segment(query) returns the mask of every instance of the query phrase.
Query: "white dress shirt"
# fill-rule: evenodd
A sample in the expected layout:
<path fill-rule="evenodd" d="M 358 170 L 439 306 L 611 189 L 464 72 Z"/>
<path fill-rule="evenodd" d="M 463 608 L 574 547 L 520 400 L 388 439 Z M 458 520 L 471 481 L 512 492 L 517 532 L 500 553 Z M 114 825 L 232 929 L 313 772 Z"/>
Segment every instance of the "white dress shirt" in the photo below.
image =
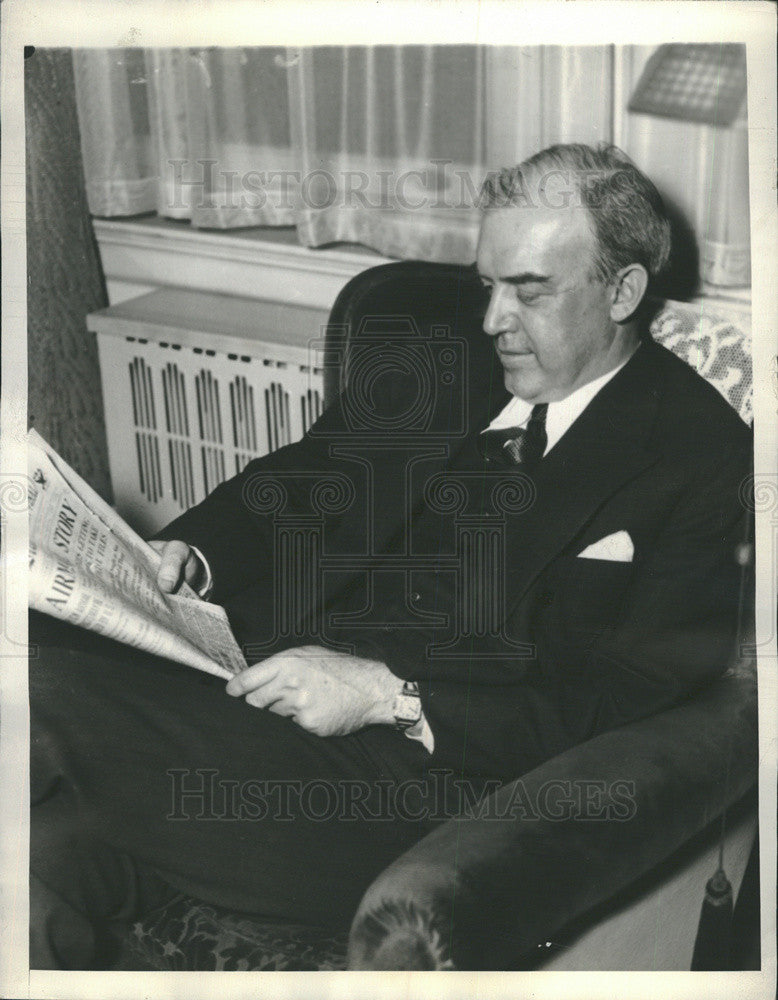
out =
<path fill-rule="evenodd" d="M 629 358 L 604 375 L 580 387 L 564 399 L 549 403 L 546 418 L 546 427 L 547 443 L 544 455 L 548 453 L 572 425 L 599 392 L 627 363 Z M 504 429 L 514 427 L 526 427 L 534 405 L 515 395 L 485 430 Z"/>

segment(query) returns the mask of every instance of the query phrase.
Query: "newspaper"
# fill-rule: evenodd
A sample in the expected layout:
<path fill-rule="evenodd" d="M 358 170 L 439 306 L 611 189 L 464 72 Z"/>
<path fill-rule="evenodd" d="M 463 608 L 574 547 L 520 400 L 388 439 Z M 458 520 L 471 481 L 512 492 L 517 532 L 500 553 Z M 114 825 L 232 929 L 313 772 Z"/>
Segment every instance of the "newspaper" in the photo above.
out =
<path fill-rule="evenodd" d="M 229 679 L 247 665 L 231 631 L 225 609 L 202 601 L 186 583 L 174 595 L 161 593 L 155 578 L 161 557 L 146 543 L 55 453 L 33 429 L 28 435 L 30 545 L 29 564 L 29 604 L 32 608 L 165 658 Z"/>

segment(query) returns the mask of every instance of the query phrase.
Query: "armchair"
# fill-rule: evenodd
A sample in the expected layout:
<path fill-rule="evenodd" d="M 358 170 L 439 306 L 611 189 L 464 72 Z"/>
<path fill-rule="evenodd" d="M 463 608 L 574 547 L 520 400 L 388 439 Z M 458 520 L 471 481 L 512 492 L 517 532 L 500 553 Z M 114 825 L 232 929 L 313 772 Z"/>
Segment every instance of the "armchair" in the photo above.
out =
<path fill-rule="evenodd" d="M 575 795 L 595 776 L 601 819 L 517 816 L 509 822 L 490 822 L 488 815 L 466 816 L 441 825 L 388 867 L 366 891 L 348 936 L 325 928 L 282 927 L 182 898 L 136 925 L 126 939 L 126 967 L 218 969 L 439 969 L 689 969 L 706 881 L 716 871 L 722 813 L 726 813 L 722 861 L 737 896 L 756 833 L 757 727 L 756 673 L 753 658 L 740 655 L 727 674 L 696 697 L 661 714 L 603 734 L 548 761 L 492 795 L 494 807 L 509 802 L 520 780 L 528 801 L 551 782 Z M 329 321 L 330 362 L 325 368 L 325 396 L 330 402 L 340 387 L 342 351 L 364 317 L 412 315 L 422 334 L 444 325 L 459 330 L 476 329 L 480 295 L 473 272 L 456 266 L 404 262 L 371 268 L 348 283 L 335 302 Z M 744 315 L 680 303 L 656 303 L 650 332 L 709 379 L 747 421 L 751 413 L 751 359 Z M 627 815 L 613 790 L 627 775 L 632 783 Z M 471 340 L 471 353 L 489 350 L 486 336 Z"/>

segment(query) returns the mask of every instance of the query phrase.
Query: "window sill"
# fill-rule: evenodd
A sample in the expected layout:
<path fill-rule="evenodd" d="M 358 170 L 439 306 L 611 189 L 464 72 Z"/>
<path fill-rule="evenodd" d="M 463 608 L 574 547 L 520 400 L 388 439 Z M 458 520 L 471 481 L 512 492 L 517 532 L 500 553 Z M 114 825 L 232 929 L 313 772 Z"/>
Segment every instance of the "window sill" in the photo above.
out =
<path fill-rule="evenodd" d="M 299 246 L 294 230 L 285 228 L 255 230 L 213 231 L 197 230 L 180 223 L 150 217 L 131 221 L 93 219 L 111 305 L 165 286 L 169 286 L 288 303 L 329 310 L 342 287 L 355 275 L 389 259 L 367 249 L 348 245 L 318 249 Z"/>

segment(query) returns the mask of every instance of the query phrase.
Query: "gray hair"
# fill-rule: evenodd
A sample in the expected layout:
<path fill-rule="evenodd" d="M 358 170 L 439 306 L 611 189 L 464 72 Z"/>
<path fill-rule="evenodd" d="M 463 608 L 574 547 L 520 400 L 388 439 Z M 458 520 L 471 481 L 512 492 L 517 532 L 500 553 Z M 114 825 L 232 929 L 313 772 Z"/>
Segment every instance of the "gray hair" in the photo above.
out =
<path fill-rule="evenodd" d="M 645 267 L 652 280 L 668 265 L 671 247 L 671 228 L 661 196 L 653 184 L 619 148 L 601 143 L 597 148 L 578 143 L 554 145 L 534 155 L 516 166 L 490 174 L 481 188 L 480 207 L 485 210 L 502 207 L 533 205 L 528 178 L 540 178 L 541 201 L 546 180 L 553 175 L 571 184 L 571 189 L 590 214 L 597 245 L 594 264 L 597 276 L 605 282 L 611 281 L 620 269 L 635 262 Z"/>

